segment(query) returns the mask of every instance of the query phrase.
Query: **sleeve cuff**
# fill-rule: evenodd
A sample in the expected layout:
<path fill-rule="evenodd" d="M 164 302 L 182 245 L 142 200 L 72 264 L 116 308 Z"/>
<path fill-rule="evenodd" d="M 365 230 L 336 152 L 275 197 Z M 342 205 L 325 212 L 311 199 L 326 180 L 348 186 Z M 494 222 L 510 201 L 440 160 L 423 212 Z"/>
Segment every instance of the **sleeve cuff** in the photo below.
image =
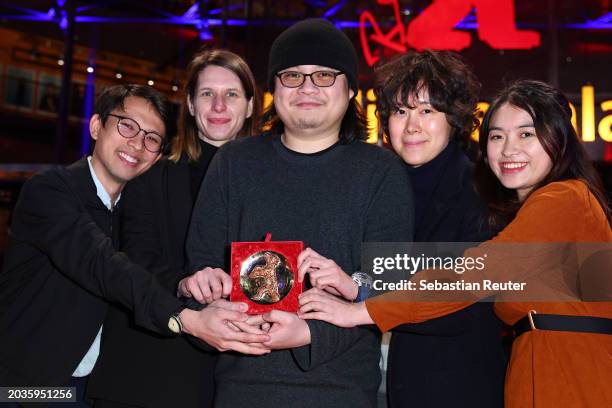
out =
<path fill-rule="evenodd" d="M 306 371 L 310 370 L 313 366 L 312 361 L 312 346 L 316 341 L 316 325 L 310 320 L 305 320 L 308 326 L 311 334 L 311 343 L 303 346 L 292 348 L 291 352 L 297 364 L 301 370 Z"/>
<path fill-rule="evenodd" d="M 158 302 L 157 309 L 157 326 L 162 334 L 171 335 L 177 335 L 169 329 L 168 324 L 170 317 L 173 314 L 178 310 L 185 307 L 184 303 L 175 297 L 169 292 L 163 291 L 159 297 L 162 298 L 157 300 L 153 299 L 151 301 Z"/>

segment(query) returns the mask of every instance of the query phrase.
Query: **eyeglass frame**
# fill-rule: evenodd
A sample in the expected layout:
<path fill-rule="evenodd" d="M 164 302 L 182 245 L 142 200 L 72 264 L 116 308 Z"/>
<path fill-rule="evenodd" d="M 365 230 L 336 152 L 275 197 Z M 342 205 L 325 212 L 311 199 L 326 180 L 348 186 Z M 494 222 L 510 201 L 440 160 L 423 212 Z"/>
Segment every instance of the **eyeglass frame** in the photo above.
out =
<path fill-rule="evenodd" d="M 333 86 L 336 82 L 337 76 L 345 74 L 345 73 L 341 71 L 323 70 L 318 70 L 308 74 L 303 73 L 299 71 L 291 70 L 280 72 L 275 75 L 279 80 L 284 87 L 289 88 L 298 88 L 302 86 L 305 82 L 307 77 L 309 77 L 312 84 L 318 87 L 324 87 L 324 88 Z M 294 86 L 288 86 L 283 83 L 281 76 L 287 73 L 297 73 L 303 76 L 302 82 L 298 85 Z M 330 85 L 317 85 L 313 79 L 313 75 L 321 72 L 330 73 L 335 77 Z"/>
<path fill-rule="evenodd" d="M 116 125 L 118 133 L 125 139 L 134 139 L 139 134 L 143 131 L 143 145 L 146 150 L 152 153 L 159 153 L 163 151 L 166 145 L 165 137 L 161 135 L 155 131 L 147 131 L 143 129 L 137 121 L 129 117 L 119 115 L 111 113 L 106 114 L 113 117 L 118 118 L 117 124 Z M 130 120 L 135 123 L 139 130 L 132 136 L 126 136 L 121 132 L 120 127 L 121 120 L 125 120 L 126 119 Z M 162 139 L 159 150 L 153 151 L 147 147 L 146 138 L 148 134 L 153 134 L 158 136 Z"/>

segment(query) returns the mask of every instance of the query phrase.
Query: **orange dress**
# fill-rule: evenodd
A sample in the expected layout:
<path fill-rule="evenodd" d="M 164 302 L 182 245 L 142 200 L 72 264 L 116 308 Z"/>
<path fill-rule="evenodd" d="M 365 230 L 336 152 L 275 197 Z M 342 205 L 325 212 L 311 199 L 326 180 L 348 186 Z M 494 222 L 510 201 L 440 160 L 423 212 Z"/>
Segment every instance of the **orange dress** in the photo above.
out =
<path fill-rule="evenodd" d="M 506 376 L 505 391 L 505 407 L 510 408 L 534 408 L 612 407 L 612 335 L 570 332 L 536 330 L 525 333 L 515 340 Z M 498 243 L 591 242 L 612 242 L 612 231 L 600 205 L 583 182 L 576 180 L 551 183 L 535 191 L 525 202 L 512 222 L 502 232 L 479 248 Z M 366 307 L 372 319 L 383 332 L 403 323 L 416 323 L 448 314 L 468 306 L 470 302 L 410 302 L 405 299 L 418 299 L 418 294 L 411 292 L 391 292 L 366 300 Z M 547 314 L 582 315 L 612 318 L 612 302 L 504 302 L 501 294 L 496 299 L 495 312 L 506 324 L 513 325 L 531 310 Z M 429 271 L 419 273 L 419 278 L 426 277 Z"/>

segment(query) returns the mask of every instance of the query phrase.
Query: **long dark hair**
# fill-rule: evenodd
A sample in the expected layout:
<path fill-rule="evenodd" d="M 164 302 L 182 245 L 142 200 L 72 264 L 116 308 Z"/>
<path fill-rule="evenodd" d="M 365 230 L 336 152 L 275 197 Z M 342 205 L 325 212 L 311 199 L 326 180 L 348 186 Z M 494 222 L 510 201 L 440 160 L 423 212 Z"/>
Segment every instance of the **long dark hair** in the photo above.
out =
<path fill-rule="evenodd" d="M 532 118 L 538 140 L 552 161 L 552 169 L 530 192 L 552 182 L 573 179 L 582 180 L 599 202 L 610 223 L 610 210 L 601 180 L 586 153 L 571 123 L 572 112 L 567 98 L 557 89 L 543 82 L 531 80 L 519 80 L 512 83 L 500 92 L 491 104 L 484 117 L 480 133 L 479 145 L 481 156 L 477 163 L 475 173 L 477 189 L 488 205 L 489 213 L 489 224 L 495 229 L 499 230 L 506 226 L 515 216 L 521 205 L 515 190 L 504 187 L 491 170 L 487 158 L 487 144 L 492 118 L 496 111 L 506 103 L 527 112 Z"/>
<path fill-rule="evenodd" d="M 201 154 L 198 130 L 195 118 L 190 113 L 188 107 L 188 98 L 195 99 L 196 88 L 199 75 L 206 67 L 213 65 L 228 69 L 238 76 L 242 85 L 247 100 L 253 99 L 253 107 L 251 116 L 246 119 L 242 127 L 238 133 L 238 137 L 258 134 L 260 130 L 261 113 L 262 109 L 261 96 L 253 75 L 248 65 L 239 55 L 226 50 L 216 49 L 201 52 L 194 57 L 189 66 L 187 80 L 184 89 L 184 99 L 181 107 L 179 123 L 179 136 L 173 140 L 171 153 L 169 158 L 174 161 L 178 161 L 182 153 L 186 153 L 190 161 L 196 161 Z"/>

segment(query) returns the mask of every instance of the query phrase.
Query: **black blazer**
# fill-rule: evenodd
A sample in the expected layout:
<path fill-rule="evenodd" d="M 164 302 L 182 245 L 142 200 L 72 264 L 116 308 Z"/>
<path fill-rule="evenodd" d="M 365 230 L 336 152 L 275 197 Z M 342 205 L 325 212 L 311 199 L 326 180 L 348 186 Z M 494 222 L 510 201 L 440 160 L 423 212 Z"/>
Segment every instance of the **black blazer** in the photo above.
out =
<path fill-rule="evenodd" d="M 505 361 L 501 339 L 501 323 L 493 313 L 492 303 L 478 303 L 461 311 L 422 323 L 401 325 L 393 330 L 389 351 L 387 375 L 387 393 L 390 407 L 453 407 L 486 408 L 503 407 L 503 388 Z M 483 218 L 484 208 L 472 185 L 472 165 L 464 154 L 455 146 L 451 146 L 452 151 L 442 171 L 423 219 L 418 221 L 414 241 L 419 242 L 480 242 L 490 237 Z"/>
<path fill-rule="evenodd" d="M 184 337 L 174 338 L 164 338 L 136 327 L 129 314 L 122 309 L 113 307 L 109 311 L 104 327 L 100 357 L 89 382 L 88 397 L 147 407 L 194 407 L 203 408 L 211 406 L 214 390 L 213 373 L 217 355 L 196 349 Z M 124 211 L 122 222 L 121 247 L 133 261 L 144 266 L 155 275 L 165 287 L 175 293 L 178 282 L 182 276 L 185 262 L 184 248 L 193 204 L 190 182 L 190 173 L 186 157 L 182 157 L 179 164 L 163 159 L 145 174 L 129 183 L 122 196 Z"/>
<path fill-rule="evenodd" d="M 167 325 L 170 314 L 182 304 L 156 282 L 148 272 L 128 260 L 126 256 L 115 251 L 110 236 L 116 237 L 118 218 L 117 209 L 111 213 L 98 198 L 86 158 L 66 168 L 59 167 L 33 177 L 25 183 L 15 208 L 9 236 L 9 242 L 0 278 L 0 385 L 37 385 L 52 386 L 65 385 L 94 340 L 107 312 L 108 304 L 105 300 L 117 302 L 134 310 L 138 322 L 152 330 L 170 334 Z"/>

